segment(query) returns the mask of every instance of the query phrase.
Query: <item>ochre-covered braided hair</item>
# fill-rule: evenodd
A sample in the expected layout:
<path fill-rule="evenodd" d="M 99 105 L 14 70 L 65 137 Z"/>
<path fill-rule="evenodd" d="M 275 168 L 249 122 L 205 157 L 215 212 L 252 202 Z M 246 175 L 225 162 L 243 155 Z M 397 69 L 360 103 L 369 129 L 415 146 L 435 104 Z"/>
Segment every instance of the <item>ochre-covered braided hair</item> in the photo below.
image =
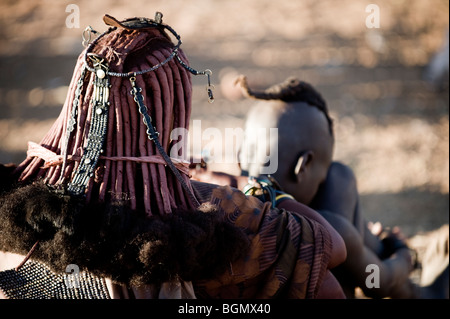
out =
<path fill-rule="evenodd" d="M 103 201 L 119 200 L 128 202 L 132 209 L 143 209 L 149 215 L 169 213 L 175 208 L 193 208 L 194 204 L 175 176 L 167 167 L 165 162 L 154 160 L 159 155 L 154 144 L 148 137 L 141 115 L 130 91 L 132 87 L 128 77 L 110 76 L 111 85 L 109 97 L 108 124 L 103 150 L 95 170 L 95 174 L 90 179 L 85 193 L 87 201 Z M 59 116 L 51 128 L 38 144 L 29 144 L 29 152 L 27 158 L 18 167 L 16 171 L 20 176 L 20 181 L 29 182 L 39 179 L 50 185 L 62 186 L 70 182 L 80 162 L 80 158 L 86 145 L 92 110 L 91 102 L 93 91 L 93 80 L 96 75 L 92 72 L 86 72 L 79 101 L 75 128 L 67 145 L 67 163 L 62 161 L 68 122 L 76 92 L 77 83 L 81 77 L 85 51 L 78 58 L 65 102 Z M 171 131 L 175 128 L 188 129 L 191 110 L 192 83 L 189 71 L 174 58 L 155 70 L 136 76 L 136 83 L 142 90 L 143 97 L 154 126 L 160 134 L 159 139 L 168 155 L 174 142 L 170 138 Z M 148 69 L 166 60 L 173 52 L 174 45 L 165 31 L 161 28 L 133 29 L 117 28 L 101 37 L 90 50 L 106 59 L 112 72 L 134 72 Z M 182 50 L 178 48 L 178 57 L 188 66 L 188 61 Z M 185 171 L 182 176 L 190 188 L 189 178 Z M 54 155 L 52 160 L 47 157 L 49 152 Z"/>

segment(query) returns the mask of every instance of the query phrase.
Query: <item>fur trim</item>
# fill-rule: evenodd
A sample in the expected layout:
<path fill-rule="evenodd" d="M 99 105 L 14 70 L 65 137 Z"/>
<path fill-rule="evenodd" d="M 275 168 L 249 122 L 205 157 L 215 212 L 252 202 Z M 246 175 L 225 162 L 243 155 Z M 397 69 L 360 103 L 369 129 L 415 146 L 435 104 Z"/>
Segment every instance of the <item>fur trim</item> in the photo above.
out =
<path fill-rule="evenodd" d="M 208 279 L 224 272 L 231 262 L 244 255 L 249 245 L 249 240 L 242 230 L 225 221 L 222 215 L 212 206 L 204 205 L 196 211 L 179 211 L 162 216 L 146 217 L 138 212 L 132 211 L 121 202 L 106 204 L 85 204 L 84 198 L 74 198 L 67 195 L 60 194 L 41 182 L 36 182 L 30 185 L 22 186 L 0 196 L 0 250 L 26 254 L 38 239 L 40 243 L 31 258 L 45 263 L 55 272 L 64 272 L 67 264 L 73 264 L 98 276 L 111 278 L 115 282 L 138 286 L 143 284 L 160 283 L 178 277 L 186 281 Z"/>

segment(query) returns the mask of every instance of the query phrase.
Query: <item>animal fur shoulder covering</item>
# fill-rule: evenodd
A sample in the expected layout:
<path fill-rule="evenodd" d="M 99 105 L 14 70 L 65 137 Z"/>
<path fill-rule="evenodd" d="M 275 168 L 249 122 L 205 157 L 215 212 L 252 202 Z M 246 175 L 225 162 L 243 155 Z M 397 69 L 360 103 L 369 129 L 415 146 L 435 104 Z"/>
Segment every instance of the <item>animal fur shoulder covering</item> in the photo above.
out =
<path fill-rule="evenodd" d="M 212 206 L 201 206 L 197 211 L 178 211 L 163 216 L 147 217 L 135 211 L 131 211 L 127 206 L 120 202 L 105 204 L 85 204 L 84 198 L 75 198 L 60 194 L 41 182 L 36 182 L 29 185 L 14 188 L 0 195 L 0 250 L 24 254 L 39 240 L 39 243 L 31 258 L 46 263 L 53 271 L 63 273 L 68 264 L 76 264 L 83 270 L 88 271 L 96 275 L 111 278 L 114 282 L 132 285 L 159 283 L 173 279 L 177 277 L 186 281 L 211 278 L 225 271 L 231 262 L 243 256 L 248 246 L 248 240 L 243 231 L 225 221 L 218 211 Z"/>

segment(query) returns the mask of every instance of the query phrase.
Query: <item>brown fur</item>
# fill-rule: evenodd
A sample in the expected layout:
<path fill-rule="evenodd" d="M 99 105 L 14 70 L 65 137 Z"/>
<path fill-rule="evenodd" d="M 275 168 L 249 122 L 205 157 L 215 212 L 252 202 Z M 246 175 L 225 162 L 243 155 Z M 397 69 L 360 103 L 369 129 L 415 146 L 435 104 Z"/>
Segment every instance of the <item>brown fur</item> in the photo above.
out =
<path fill-rule="evenodd" d="M 64 272 L 67 265 L 74 264 L 99 276 L 108 277 L 116 282 L 134 285 L 157 283 L 169 280 L 177 276 L 186 281 L 200 279 L 210 278 L 225 271 L 231 261 L 243 256 L 248 246 L 248 240 L 243 232 L 225 221 L 213 206 L 202 206 L 198 211 L 177 211 L 172 214 L 148 217 L 143 213 L 132 211 L 119 201 L 109 204 L 85 204 L 85 199 L 69 197 L 40 182 L 17 188 L 0 196 L 0 250 L 26 254 L 35 242 L 39 240 L 38 248 L 33 252 L 32 259 L 44 262 L 56 272 Z"/>

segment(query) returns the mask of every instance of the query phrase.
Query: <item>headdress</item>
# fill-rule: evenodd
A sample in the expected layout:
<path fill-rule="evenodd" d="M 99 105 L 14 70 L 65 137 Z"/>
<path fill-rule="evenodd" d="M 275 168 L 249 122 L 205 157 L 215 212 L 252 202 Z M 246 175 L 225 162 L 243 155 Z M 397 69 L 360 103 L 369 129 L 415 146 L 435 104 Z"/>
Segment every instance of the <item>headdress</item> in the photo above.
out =
<path fill-rule="evenodd" d="M 190 74 L 207 76 L 208 81 L 207 92 L 211 102 L 213 97 L 210 81 L 211 70 L 199 72 L 190 67 L 187 59 L 181 48 L 181 37 L 169 26 L 162 23 L 162 13 L 156 12 L 155 19 L 135 18 L 119 21 L 108 15 L 104 15 L 104 22 L 111 27 L 91 42 L 92 33 L 98 33 L 89 27 L 83 32 L 83 42 L 87 47 L 79 56 L 62 111 L 52 127 L 39 144 L 30 142 L 26 160 L 19 165 L 20 180 L 24 182 L 42 178 L 44 182 L 74 196 L 86 196 L 87 201 L 121 200 L 129 202 L 132 209 L 142 208 L 148 215 L 171 212 L 175 207 L 193 208 L 199 206 L 189 181 L 187 165 L 182 153 L 178 158 L 169 158 L 170 150 L 174 143 L 170 134 L 174 128 L 188 128 L 190 119 L 192 87 Z M 176 39 L 173 44 L 171 37 Z"/>

